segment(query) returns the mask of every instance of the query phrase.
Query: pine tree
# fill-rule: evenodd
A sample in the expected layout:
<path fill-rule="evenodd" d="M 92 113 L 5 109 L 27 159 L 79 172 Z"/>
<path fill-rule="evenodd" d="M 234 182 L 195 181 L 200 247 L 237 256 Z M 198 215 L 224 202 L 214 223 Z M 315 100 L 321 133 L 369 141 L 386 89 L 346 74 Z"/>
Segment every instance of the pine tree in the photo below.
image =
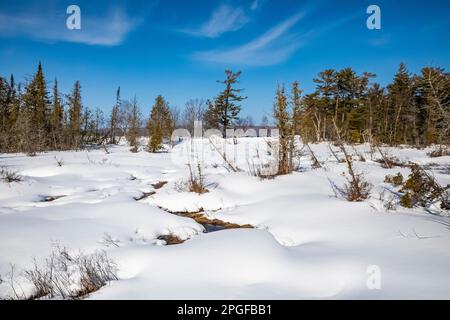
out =
<path fill-rule="evenodd" d="M 275 105 L 276 122 L 280 130 L 280 173 L 287 172 L 292 169 L 293 134 L 301 134 L 303 141 L 320 141 L 337 139 L 337 130 L 342 141 L 400 144 L 450 144 L 450 74 L 443 69 L 434 67 L 424 67 L 418 75 L 410 74 L 402 63 L 391 84 L 384 88 L 378 84 L 369 85 L 370 79 L 375 76 L 367 72 L 358 76 L 350 67 L 339 71 L 325 69 L 314 81 L 316 85 L 315 92 L 302 96 L 297 82 L 293 83 L 292 96 L 288 103 L 283 88 L 279 88 Z M 82 106 L 80 84 L 76 82 L 68 100 L 68 108 L 64 108 L 56 79 L 54 84 L 52 100 L 50 101 L 42 66 L 39 62 L 37 71 L 22 91 L 21 83 L 16 84 L 13 76 L 8 80 L 0 76 L 0 152 L 26 152 L 31 155 L 43 150 L 67 148 L 78 148 L 87 143 L 102 141 L 117 143 L 116 137 L 125 133 L 134 150 L 138 127 L 132 117 L 125 122 L 119 87 L 116 96 L 116 102 L 105 130 L 102 113 L 98 111 L 94 114 Z M 239 102 L 246 98 L 239 96 L 240 89 L 234 88 L 241 73 L 226 72 L 226 80 L 218 82 L 225 84 L 225 89 L 212 101 L 206 102 L 207 110 L 203 110 L 201 103 L 194 103 L 192 109 L 188 106 L 183 116 L 185 122 L 203 118 L 205 128 L 220 128 L 224 132 L 238 121 L 245 127 L 249 125 L 249 119 L 239 119 Z M 177 116 L 176 108 L 173 115 L 162 97 L 158 97 L 148 125 L 150 137 L 149 150 L 158 151 L 164 138 L 169 138 Z M 288 107 L 292 103 L 292 115 Z M 263 125 L 268 125 L 265 118 Z"/>
<path fill-rule="evenodd" d="M 218 129 L 219 127 L 219 112 L 217 111 L 216 104 L 212 102 L 208 99 L 206 102 L 207 108 L 203 115 L 203 124 L 206 130 L 207 129 Z"/>
<path fill-rule="evenodd" d="M 116 102 L 112 109 L 110 119 L 110 143 L 113 144 L 117 144 L 117 140 L 116 140 L 118 133 L 120 118 L 121 103 L 120 92 L 120 88 L 119 86 L 116 92 Z"/>
<path fill-rule="evenodd" d="M 0 77 L 0 152 L 6 151 L 8 143 L 7 130 L 7 125 L 9 118 L 7 100 L 7 90 L 6 81 L 4 78 Z"/>
<path fill-rule="evenodd" d="M 7 84 L 6 80 L 2 77 L 0 77 L 0 132 L 4 132 L 6 128 L 6 124 L 8 117 L 7 98 Z"/>
<path fill-rule="evenodd" d="M 16 90 L 16 86 L 13 74 L 11 74 L 10 79 L 8 94 L 9 116 L 9 128 L 10 128 L 14 125 L 17 120 L 20 110 L 20 103 L 18 94 Z"/>
<path fill-rule="evenodd" d="M 302 92 L 299 88 L 299 84 L 296 80 L 293 84 L 292 93 L 292 97 L 293 113 L 292 117 L 293 123 L 293 128 L 294 134 L 298 134 L 298 136 L 301 132 L 301 96 Z"/>
<path fill-rule="evenodd" d="M 444 72 L 443 68 L 438 68 L 426 67 L 421 70 L 421 74 L 417 79 L 420 92 L 420 96 L 423 106 L 422 110 L 424 119 L 423 118 L 422 132 L 425 136 L 424 143 L 427 144 L 433 143 L 446 144 L 450 144 L 450 74 Z"/>
<path fill-rule="evenodd" d="M 358 100 L 357 101 L 359 86 L 359 78 L 356 74 L 355 71 L 350 68 L 346 68 L 336 72 L 336 87 L 337 89 L 335 97 L 336 103 L 339 101 L 339 110 L 336 104 L 335 116 L 333 118 L 335 123 L 336 123 L 343 134 L 342 138 L 351 141 L 359 141 L 359 131 L 355 122 L 359 121 L 357 112 Z"/>
<path fill-rule="evenodd" d="M 12 89 L 11 95 L 12 95 L 11 109 L 9 117 L 10 117 L 10 126 L 9 131 L 5 137 L 9 138 L 8 139 L 7 145 L 8 152 L 20 152 L 25 150 L 20 148 L 20 139 L 18 139 L 21 133 L 18 129 L 21 124 L 21 114 L 24 112 L 23 103 L 22 87 L 20 83 L 16 85 L 14 79 L 13 75 L 11 75 L 10 82 L 10 86 Z"/>
<path fill-rule="evenodd" d="M 63 132 L 62 133 L 63 125 L 63 121 L 64 111 L 63 107 L 59 93 L 57 78 L 54 82 L 53 92 L 52 107 L 52 111 L 50 120 L 53 143 L 53 148 L 57 150 L 62 148 L 61 143 Z"/>
<path fill-rule="evenodd" d="M 313 80 L 317 84 L 316 89 L 313 93 L 306 95 L 301 101 L 301 115 L 302 131 L 305 139 L 318 141 L 329 139 L 337 139 L 334 128 L 335 123 L 342 135 L 342 139 L 353 142 L 361 142 L 367 133 L 369 124 L 366 118 L 369 112 L 368 107 L 368 90 L 369 80 L 376 75 L 366 72 L 359 76 L 350 68 L 346 68 L 339 71 L 330 69 L 319 73 L 318 78 Z"/>
<path fill-rule="evenodd" d="M 141 127 L 141 119 L 142 117 L 136 97 L 132 101 L 127 103 L 126 114 L 126 120 L 128 124 L 127 127 L 126 138 L 128 142 L 131 147 L 131 151 L 135 153 L 138 152 L 139 146 L 139 131 Z"/>
<path fill-rule="evenodd" d="M 360 77 L 353 73 L 352 79 L 349 84 L 350 86 L 348 89 L 349 93 L 347 114 L 345 118 L 347 119 L 345 127 L 346 131 L 346 137 L 347 141 L 358 143 L 362 142 L 370 129 L 369 126 L 373 125 L 366 120 L 370 118 L 369 101 L 368 102 L 369 93 L 369 83 L 371 78 L 375 77 L 375 74 L 364 72 Z"/>
<path fill-rule="evenodd" d="M 13 129 L 17 120 L 19 112 L 19 102 L 16 90 L 16 86 L 14 77 L 11 73 L 9 84 L 7 84 L 5 79 L 6 89 L 6 96 L 3 97 L 4 108 L 3 119 L 4 120 L 2 137 L 0 138 L 3 142 L 0 141 L 0 146 L 2 143 L 7 151 L 12 151 L 16 149 L 16 140 L 14 137 Z M 0 95 L 4 95 L 4 93 L 0 93 Z M 0 128 L 0 133 L 2 130 Z"/>
<path fill-rule="evenodd" d="M 338 72 L 332 69 L 326 69 L 318 74 L 318 78 L 312 80 L 317 84 L 316 91 L 326 103 L 324 105 L 327 110 L 325 111 L 329 112 L 333 111 L 334 117 L 337 118 L 339 109 L 339 96 L 338 83 L 337 77 Z"/>
<path fill-rule="evenodd" d="M 68 97 L 69 117 L 69 122 L 70 144 L 72 148 L 77 149 L 81 146 L 81 137 L 82 115 L 82 109 L 81 90 L 81 86 L 79 82 L 80 81 L 76 81 L 74 85 L 73 89 L 71 93 Z"/>
<path fill-rule="evenodd" d="M 276 122 L 276 125 L 279 131 L 279 139 L 278 162 L 278 174 L 281 175 L 288 174 L 292 172 L 292 162 L 294 143 L 294 137 L 291 116 L 288 109 L 289 104 L 286 96 L 284 86 L 279 86 L 276 93 L 276 98 L 274 106 L 274 118 Z"/>
<path fill-rule="evenodd" d="M 368 91 L 367 102 L 367 129 L 368 139 L 367 139 L 369 143 L 379 142 L 379 141 L 383 142 L 387 141 L 389 121 L 388 110 L 386 100 L 385 90 L 378 83 L 374 83 Z"/>
<path fill-rule="evenodd" d="M 36 150 L 29 150 L 29 154 L 33 154 L 37 151 L 41 151 L 47 148 L 50 140 L 50 133 L 49 110 L 50 101 L 48 95 L 45 79 L 41 63 L 39 63 L 37 72 L 31 82 L 28 84 L 24 98 L 27 111 L 31 117 L 30 118 L 33 135 L 31 138 L 30 145 Z"/>
<path fill-rule="evenodd" d="M 238 117 L 241 108 L 238 103 L 247 98 L 239 95 L 239 93 L 243 90 L 232 87 L 239 82 L 238 80 L 241 74 L 241 72 L 234 73 L 230 70 L 225 70 L 226 78 L 224 81 L 217 81 L 220 83 L 225 84 L 225 89 L 216 97 L 215 102 L 214 111 L 217 115 L 218 120 L 219 124 L 222 128 L 224 137 L 226 133 L 226 129 L 230 128 Z"/>
<path fill-rule="evenodd" d="M 388 93 L 390 105 L 391 122 L 392 124 L 390 132 L 389 142 L 390 144 L 409 143 L 414 143 L 417 137 L 416 125 L 416 118 L 415 107 L 413 99 L 414 92 L 412 79 L 404 63 L 401 63 L 397 73 L 395 74 L 393 83 L 388 86 Z"/>
<path fill-rule="evenodd" d="M 314 136 L 316 141 L 324 140 L 329 137 L 329 129 L 331 126 L 333 118 L 338 118 L 340 107 L 340 100 L 337 76 L 338 72 L 332 69 L 328 69 L 319 73 L 317 78 L 312 80 L 317 84 L 315 92 L 305 96 L 305 100 L 307 107 L 309 118 L 307 122 L 314 125 Z"/>
<path fill-rule="evenodd" d="M 148 152 L 156 152 L 161 149 L 164 138 L 170 138 L 173 130 L 173 121 L 168 104 L 160 94 L 156 99 L 153 107 L 152 108 L 150 118 L 147 125 L 148 133 L 149 137 Z"/>

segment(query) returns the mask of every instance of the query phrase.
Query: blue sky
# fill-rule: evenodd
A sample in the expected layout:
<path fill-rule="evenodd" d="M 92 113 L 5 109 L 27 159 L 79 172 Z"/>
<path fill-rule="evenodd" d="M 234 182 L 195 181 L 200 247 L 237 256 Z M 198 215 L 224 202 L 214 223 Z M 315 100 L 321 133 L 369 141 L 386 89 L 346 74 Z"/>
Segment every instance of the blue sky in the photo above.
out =
<path fill-rule="evenodd" d="M 243 71 L 241 84 L 248 99 L 243 104 L 242 116 L 251 115 L 258 122 L 264 114 L 271 114 L 274 92 L 278 83 L 288 84 L 297 79 L 308 93 L 315 88 L 312 79 L 320 70 L 352 66 L 357 72 L 370 71 L 378 75 L 377 81 L 385 85 L 391 79 L 401 61 L 406 62 L 411 72 L 418 72 L 423 65 L 439 66 L 450 69 L 450 1 L 362 0 L 331 1 L 321 0 L 276 0 L 142 1 L 92 1 L 76 0 L 30 1 L 0 1 L 0 74 L 7 77 L 11 72 L 20 80 L 29 77 L 35 72 L 38 61 L 42 61 L 49 84 L 57 77 L 62 91 L 68 92 L 76 79 L 82 83 L 84 105 L 109 111 L 114 101 L 115 89 L 121 85 L 123 98 L 137 97 L 143 111 L 147 115 L 156 94 L 163 94 L 171 104 L 182 109 L 189 98 L 212 98 L 222 87 L 214 81 L 223 78 L 223 71 L 228 68 Z M 66 30 L 66 9 L 71 3 L 81 7 L 81 30 Z M 382 30 L 367 30 L 367 6 L 375 4 L 381 8 Z"/>

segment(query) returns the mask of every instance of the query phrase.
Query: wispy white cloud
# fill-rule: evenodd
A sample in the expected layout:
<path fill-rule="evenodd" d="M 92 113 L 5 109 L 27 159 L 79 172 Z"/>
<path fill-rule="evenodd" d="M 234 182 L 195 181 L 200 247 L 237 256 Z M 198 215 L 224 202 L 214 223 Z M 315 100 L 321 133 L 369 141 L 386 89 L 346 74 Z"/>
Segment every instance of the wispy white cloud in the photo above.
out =
<path fill-rule="evenodd" d="M 326 23 L 312 29 L 301 32 L 292 30 L 304 16 L 312 12 L 313 7 L 311 6 L 293 16 L 277 25 L 260 36 L 244 44 L 238 46 L 225 48 L 218 48 L 207 51 L 197 52 L 192 55 L 194 59 L 210 63 L 244 66 L 268 66 L 282 63 L 294 54 L 298 49 L 307 45 L 313 40 L 324 34 L 360 17 L 360 12 L 355 12 L 336 20 L 331 20 Z"/>
<path fill-rule="evenodd" d="M 303 13 L 298 13 L 269 30 L 260 36 L 244 44 L 235 47 L 198 52 L 193 55 L 194 58 L 203 61 L 215 63 L 255 66 L 263 66 L 277 64 L 285 60 L 303 44 L 297 35 L 289 32 L 300 20 L 304 15 Z"/>
<path fill-rule="evenodd" d="M 236 31 L 242 28 L 246 24 L 251 20 L 246 16 L 245 11 L 242 7 L 238 7 L 234 8 L 226 4 L 221 4 L 212 14 L 208 21 L 207 21 L 198 28 L 194 29 L 185 29 L 181 31 L 193 35 L 206 37 L 213 38 L 218 37 L 223 34 L 227 32 Z"/>
<path fill-rule="evenodd" d="M 251 4 L 250 8 L 252 11 L 257 10 L 259 6 L 259 1 L 261 0 L 253 0 L 252 4 Z"/>
<path fill-rule="evenodd" d="M 251 4 L 250 5 L 250 9 L 251 11 L 255 11 L 259 9 L 261 6 L 262 8 L 263 3 L 267 1 L 268 0 L 253 0 Z"/>
<path fill-rule="evenodd" d="M 66 19 L 69 15 L 61 14 L 55 14 L 36 12 L 24 12 L 20 14 L 12 15 L 0 12 L 0 35 L 5 37 L 23 36 L 37 40 L 52 42 L 56 42 L 60 41 L 82 43 L 90 45 L 115 46 L 123 42 L 127 34 L 135 28 L 142 22 L 143 18 L 133 18 L 127 15 L 125 11 L 117 7 L 111 9 L 103 16 L 88 16 L 82 13 L 81 18 L 81 30 L 68 30 L 66 27 Z"/>

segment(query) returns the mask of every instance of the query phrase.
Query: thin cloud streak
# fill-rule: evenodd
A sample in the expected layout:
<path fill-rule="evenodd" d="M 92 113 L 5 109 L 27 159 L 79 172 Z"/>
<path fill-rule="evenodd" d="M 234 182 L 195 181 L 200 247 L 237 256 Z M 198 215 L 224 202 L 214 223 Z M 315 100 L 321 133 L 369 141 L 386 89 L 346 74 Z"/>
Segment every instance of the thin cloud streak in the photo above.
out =
<path fill-rule="evenodd" d="M 193 57 L 199 60 L 212 63 L 217 63 L 256 66 L 264 66 L 276 64 L 285 61 L 302 43 L 299 41 L 293 41 L 295 36 L 286 33 L 293 27 L 304 17 L 304 13 L 299 13 L 286 20 L 276 26 L 257 38 L 245 44 L 235 47 L 222 50 L 217 49 L 208 51 L 195 53 Z"/>
<path fill-rule="evenodd" d="M 27 12 L 13 16 L 0 12 L 0 35 L 6 37 L 24 36 L 36 40 L 55 42 L 59 41 L 81 43 L 89 45 L 114 46 L 122 43 L 128 33 L 138 26 L 144 20 L 141 18 L 130 18 L 121 8 L 113 8 L 103 17 L 88 17 L 84 15 L 82 10 L 81 21 L 81 30 L 68 30 L 66 27 L 66 15 L 43 15 L 33 12 Z"/>
<path fill-rule="evenodd" d="M 305 46 L 314 39 L 353 20 L 360 17 L 359 11 L 337 20 L 334 20 L 330 23 L 300 34 L 295 32 L 290 32 L 293 27 L 313 9 L 309 8 L 309 10 L 304 10 L 277 25 L 262 35 L 251 41 L 242 45 L 236 47 L 216 49 L 194 53 L 191 58 L 208 63 L 227 64 L 242 66 L 252 66 L 256 67 L 276 65 L 285 61 L 300 48 Z"/>
<path fill-rule="evenodd" d="M 191 35 L 212 38 L 218 37 L 227 32 L 237 31 L 251 20 L 246 16 L 244 9 L 240 7 L 234 8 L 228 5 L 223 4 L 214 11 L 211 16 L 210 19 L 197 29 L 187 29 L 180 31 Z"/>

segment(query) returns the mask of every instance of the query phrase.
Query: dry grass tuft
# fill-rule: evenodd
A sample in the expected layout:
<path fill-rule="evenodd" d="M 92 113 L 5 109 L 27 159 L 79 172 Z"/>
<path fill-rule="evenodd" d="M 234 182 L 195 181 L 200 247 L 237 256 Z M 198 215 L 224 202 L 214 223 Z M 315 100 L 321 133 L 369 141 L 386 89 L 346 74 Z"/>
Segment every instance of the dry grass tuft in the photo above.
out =
<path fill-rule="evenodd" d="M 7 183 L 19 182 L 23 181 L 23 177 L 19 175 L 16 171 L 5 169 L 7 168 L 1 168 L 0 171 L 0 179 Z"/>
<path fill-rule="evenodd" d="M 32 286 L 31 293 L 27 294 L 18 292 L 14 266 L 11 267 L 10 278 L 9 284 L 14 295 L 8 299 L 36 300 L 37 299 L 49 299 L 57 297 L 64 299 L 81 299 L 105 286 L 111 281 L 118 280 L 117 273 L 118 269 L 116 264 L 107 255 L 105 251 L 100 251 L 90 254 L 85 254 L 81 253 L 74 255 L 70 254 L 66 248 L 57 246 L 48 258 L 46 258 L 44 264 L 40 265 L 35 260 L 33 269 L 23 271 L 24 279 Z"/>
<path fill-rule="evenodd" d="M 203 194 L 209 192 L 205 185 L 204 177 L 200 163 L 198 163 L 197 166 L 197 173 L 194 173 L 192 167 L 189 163 L 188 165 L 190 176 L 187 185 L 189 192 L 194 192 L 199 194 Z"/>

